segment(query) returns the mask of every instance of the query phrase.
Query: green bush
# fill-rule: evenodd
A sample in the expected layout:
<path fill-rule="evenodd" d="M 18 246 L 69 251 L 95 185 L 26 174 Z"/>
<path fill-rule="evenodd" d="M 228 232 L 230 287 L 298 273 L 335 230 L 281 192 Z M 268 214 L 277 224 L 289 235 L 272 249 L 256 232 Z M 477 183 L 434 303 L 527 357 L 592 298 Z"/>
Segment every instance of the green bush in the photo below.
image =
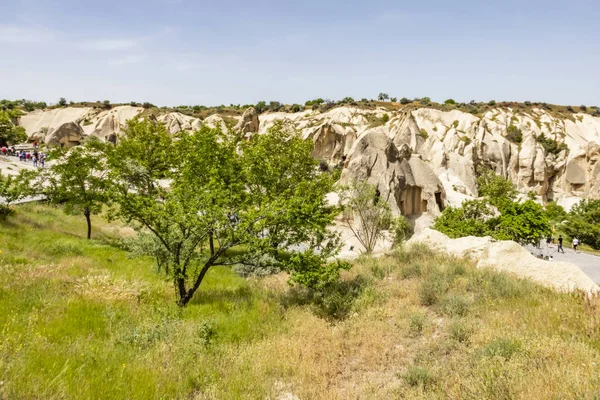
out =
<path fill-rule="evenodd" d="M 522 344 L 519 340 L 513 339 L 504 338 L 500 338 L 491 342 L 483 348 L 483 354 L 488 357 L 501 357 L 507 360 L 511 359 L 514 355 L 520 353 L 522 350 Z"/>
<path fill-rule="evenodd" d="M 489 107 L 490 106 L 494 106 L 496 105 L 496 101 L 494 100 L 492 100 L 488 102 Z"/>
<path fill-rule="evenodd" d="M 523 139 L 523 135 L 522 130 L 513 125 L 510 125 L 507 129 L 506 139 L 510 141 L 518 144 L 522 143 Z"/>
<path fill-rule="evenodd" d="M 590 246 L 595 249 L 600 250 L 600 200 L 586 200 L 584 199 L 570 210 L 564 228 L 565 232 L 571 237 L 577 237 L 581 242 Z"/>
<path fill-rule="evenodd" d="M 470 300 L 463 296 L 458 295 L 454 294 L 448 294 L 441 299 L 440 304 L 440 309 L 443 314 L 453 317 L 456 316 L 466 316 L 469 312 L 471 304 Z"/>
<path fill-rule="evenodd" d="M 426 388 L 432 385 L 436 381 L 433 375 L 427 368 L 421 367 L 413 366 L 408 369 L 408 371 L 401 376 L 409 386 L 415 387 L 419 387 Z"/>
<path fill-rule="evenodd" d="M 416 336 L 421 335 L 425 327 L 427 320 L 425 313 L 421 312 L 415 312 L 410 315 L 409 320 L 409 330 L 412 336 Z"/>
<path fill-rule="evenodd" d="M 537 143 L 541 144 L 541 145 L 547 153 L 556 155 L 563 151 L 568 150 L 568 146 L 564 143 L 559 143 L 554 139 L 546 137 L 544 133 L 539 134 L 541 135 L 536 135 L 535 138 Z"/>
<path fill-rule="evenodd" d="M 472 331 L 464 322 L 460 321 L 455 321 L 450 324 L 449 329 L 449 334 L 450 338 L 460 343 L 467 343 L 469 342 Z"/>
<path fill-rule="evenodd" d="M 423 272 L 423 268 L 422 264 L 417 262 L 418 263 L 413 263 L 404 265 L 400 272 L 400 276 L 404 279 L 408 279 L 415 278 L 422 276 Z"/>
<path fill-rule="evenodd" d="M 425 306 L 431 306 L 437 304 L 446 291 L 447 289 L 447 282 L 444 281 L 443 276 L 437 274 L 432 276 L 428 276 L 422 283 L 419 290 L 419 296 L 421 304 Z"/>
<path fill-rule="evenodd" d="M 450 99 L 445 100 L 444 104 L 451 105 L 455 105 L 456 103 L 457 102 L 453 99 L 449 98 Z"/>
<path fill-rule="evenodd" d="M 400 99 L 400 103 L 404 105 L 411 103 L 411 100 L 405 97 L 404 97 Z"/>

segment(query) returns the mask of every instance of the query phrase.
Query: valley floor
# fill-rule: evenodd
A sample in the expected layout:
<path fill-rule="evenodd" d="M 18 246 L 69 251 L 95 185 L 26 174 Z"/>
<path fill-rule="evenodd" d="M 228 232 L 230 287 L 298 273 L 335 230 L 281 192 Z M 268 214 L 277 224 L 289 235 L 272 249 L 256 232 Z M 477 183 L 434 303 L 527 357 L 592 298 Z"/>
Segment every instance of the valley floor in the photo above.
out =
<path fill-rule="evenodd" d="M 0 399 L 145 399 L 158 398 L 193 399 L 551 399 L 563 398 L 600 399 L 600 299 L 576 294 L 562 294 L 500 272 L 476 269 L 470 262 L 440 254 L 419 245 L 378 259 L 360 258 L 339 283 L 320 294 L 289 287 L 285 273 L 246 280 L 227 268 L 213 268 L 193 302 L 183 310 L 176 306 L 172 284 L 159 274 L 151 258 L 132 258 L 120 247 L 120 238 L 131 233 L 130 229 L 95 218 L 92 241 L 85 240 L 85 219 L 64 215 L 60 209 L 37 204 L 20 205 L 15 216 L 0 224 Z"/>

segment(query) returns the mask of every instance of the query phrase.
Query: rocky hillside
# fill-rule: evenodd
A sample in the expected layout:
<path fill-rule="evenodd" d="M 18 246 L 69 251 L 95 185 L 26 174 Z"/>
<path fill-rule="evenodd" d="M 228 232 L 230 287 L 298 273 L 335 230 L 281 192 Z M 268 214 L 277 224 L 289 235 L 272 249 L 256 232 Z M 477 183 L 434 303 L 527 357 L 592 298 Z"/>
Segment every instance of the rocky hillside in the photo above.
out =
<path fill-rule="evenodd" d="M 256 113 L 252 107 L 235 119 L 237 126 L 247 137 L 264 132 L 278 122 L 315 142 L 315 157 L 326 161 L 330 165 L 343 165 L 342 182 L 348 182 L 354 179 L 363 179 L 377 185 L 382 197 L 389 201 L 395 212 L 410 216 L 418 216 L 425 212 L 435 216 L 446 205 L 459 205 L 463 199 L 477 196 L 475 169 L 486 166 L 511 179 L 525 195 L 533 190 L 543 201 L 553 200 L 568 208 L 581 198 L 600 198 L 600 118 L 586 113 L 573 113 L 569 118 L 560 118 L 541 108 L 530 107 L 525 110 L 508 107 L 491 108 L 479 116 L 457 110 L 443 111 L 431 108 L 407 107 L 391 111 L 382 107 L 371 109 L 355 107 L 338 107 L 324 112 L 315 111 Z M 136 116 L 155 118 L 166 125 L 171 133 L 195 130 L 205 124 L 214 126 L 225 122 L 219 115 L 213 115 L 203 120 L 176 112 L 150 113 L 142 107 L 120 106 L 107 110 L 68 107 L 34 111 L 21 117 L 19 123 L 26 129 L 31 141 L 36 140 L 52 145 L 73 146 L 89 134 L 108 141 L 117 141 L 126 121 Z"/>

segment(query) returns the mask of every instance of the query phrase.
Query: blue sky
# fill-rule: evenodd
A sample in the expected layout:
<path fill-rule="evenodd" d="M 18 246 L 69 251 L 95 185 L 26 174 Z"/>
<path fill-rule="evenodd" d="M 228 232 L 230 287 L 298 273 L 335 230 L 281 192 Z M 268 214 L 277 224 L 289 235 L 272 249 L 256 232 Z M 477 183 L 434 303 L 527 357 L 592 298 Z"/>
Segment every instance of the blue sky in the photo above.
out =
<path fill-rule="evenodd" d="M 260 100 L 294 103 L 317 97 L 339 99 L 346 96 L 374 98 L 381 91 L 397 97 L 430 97 L 438 102 L 450 97 L 460 101 L 525 100 L 578 105 L 600 105 L 600 3 L 586 0 L 426 1 L 352 0 L 254 1 L 131 0 L 0 0 L 0 98 L 23 98 L 56 102 L 60 96 L 75 101 L 110 100 L 114 102 L 149 101 L 157 105 L 254 103 Z"/>

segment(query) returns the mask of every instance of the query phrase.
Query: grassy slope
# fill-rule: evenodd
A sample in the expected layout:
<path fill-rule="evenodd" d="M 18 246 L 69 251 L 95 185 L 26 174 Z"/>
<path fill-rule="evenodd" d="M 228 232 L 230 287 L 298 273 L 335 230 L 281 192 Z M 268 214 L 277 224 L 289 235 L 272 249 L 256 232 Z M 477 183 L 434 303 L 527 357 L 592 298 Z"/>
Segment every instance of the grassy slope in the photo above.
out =
<path fill-rule="evenodd" d="M 433 253 L 421 248 L 376 260 L 362 259 L 337 287 L 321 299 L 288 287 L 284 275 L 246 281 L 225 268 L 212 270 L 194 303 L 182 311 L 175 306 L 171 284 L 156 273 L 152 259 L 130 259 L 123 251 L 110 245 L 119 228 L 97 220 L 96 241 L 84 241 L 84 219 L 64 216 L 58 209 L 30 205 L 22 207 L 16 217 L 0 226 L 0 398 L 275 398 L 288 392 L 303 398 L 543 398 L 593 398 L 600 395 L 600 302 L 575 295 L 559 294 L 522 280 L 488 270 L 478 271 L 468 262 Z"/>

